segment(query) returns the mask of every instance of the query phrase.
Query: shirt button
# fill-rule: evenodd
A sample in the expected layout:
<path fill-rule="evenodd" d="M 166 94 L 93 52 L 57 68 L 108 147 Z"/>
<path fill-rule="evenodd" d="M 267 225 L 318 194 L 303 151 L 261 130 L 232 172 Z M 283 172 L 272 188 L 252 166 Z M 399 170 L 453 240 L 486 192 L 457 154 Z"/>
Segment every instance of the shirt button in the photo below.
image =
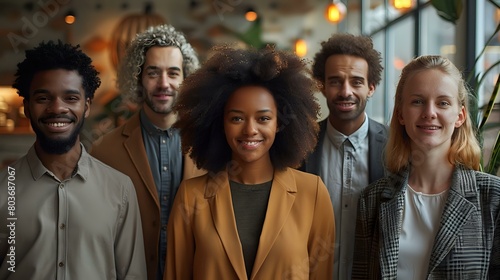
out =
<path fill-rule="evenodd" d="M 162 228 L 165 232 L 167 228 L 167 225 L 163 225 Z"/>
<path fill-rule="evenodd" d="M 163 168 L 164 171 L 167 171 L 168 169 L 167 165 L 166 167 L 165 165 Z"/>
<path fill-rule="evenodd" d="M 64 263 L 63 262 L 59 262 L 58 266 L 61 267 L 65 266 L 64 265 Z"/>
<path fill-rule="evenodd" d="M 65 224 L 63 223 L 60 224 L 60 229 L 65 229 Z"/>
<path fill-rule="evenodd" d="M 163 139 L 162 142 L 164 144 L 167 142 Z"/>
<path fill-rule="evenodd" d="M 168 195 L 164 195 L 163 198 L 164 201 L 166 201 L 168 197 L 166 196 Z"/>
<path fill-rule="evenodd" d="M 59 184 L 59 188 L 62 188 L 60 189 L 64 188 L 64 184 L 60 183 L 62 184 Z"/>

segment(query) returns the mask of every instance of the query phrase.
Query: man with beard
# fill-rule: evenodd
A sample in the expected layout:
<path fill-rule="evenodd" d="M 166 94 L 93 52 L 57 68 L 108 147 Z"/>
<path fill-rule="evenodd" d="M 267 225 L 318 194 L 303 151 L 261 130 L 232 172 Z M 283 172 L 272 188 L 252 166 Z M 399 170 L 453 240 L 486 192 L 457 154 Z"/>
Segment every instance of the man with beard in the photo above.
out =
<path fill-rule="evenodd" d="M 93 94 L 100 84 L 98 73 L 91 64 L 91 59 L 76 46 L 49 41 L 27 51 L 25 60 L 19 63 L 13 86 L 24 99 L 24 110 L 36 135 L 36 141 L 27 154 L 0 173 L 0 222 L 8 224 L 0 226 L 0 279 L 144 279 L 146 275 L 139 208 L 135 191 L 130 178 L 90 156 L 80 142 L 79 134 L 88 115 Z"/>
<path fill-rule="evenodd" d="M 334 279 L 351 279 L 351 269 L 353 257 L 355 226 L 358 198 L 361 190 L 365 188 L 368 184 L 384 176 L 384 170 L 382 153 L 387 139 L 387 127 L 367 117 L 365 110 L 367 101 L 374 93 L 376 86 L 380 83 L 382 70 L 380 53 L 374 49 L 371 38 L 363 36 L 356 36 L 349 34 L 334 34 L 326 41 L 322 42 L 322 48 L 315 56 L 313 66 L 313 76 L 320 82 L 329 110 L 329 115 L 326 120 L 320 122 L 319 140 L 316 149 L 306 160 L 300 169 L 320 176 L 327 186 L 334 209 L 336 226 L 336 233 Z"/>
<path fill-rule="evenodd" d="M 203 174 L 196 169 L 191 159 L 182 155 L 180 137 L 178 129 L 171 127 L 178 117 L 172 112 L 172 106 L 179 95 L 178 88 L 182 81 L 200 65 L 194 50 L 182 34 L 169 25 L 155 26 L 137 35 L 128 48 L 119 68 L 117 82 L 120 92 L 142 106 L 139 112 L 134 115 L 124 124 L 94 142 L 91 153 L 97 158 L 129 176 L 133 181 L 138 197 L 143 227 L 143 232 L 149 280 L 162 279 L 164 270 L 166 251 L 166 229 L 173 201 L 181 180 Z"/>

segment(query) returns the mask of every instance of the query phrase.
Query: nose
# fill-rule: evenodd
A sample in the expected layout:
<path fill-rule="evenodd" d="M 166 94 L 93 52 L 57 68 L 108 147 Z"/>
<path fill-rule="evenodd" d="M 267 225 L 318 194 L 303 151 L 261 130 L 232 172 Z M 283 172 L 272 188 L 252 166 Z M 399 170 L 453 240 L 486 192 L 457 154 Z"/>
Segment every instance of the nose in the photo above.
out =
<path fill-rule="evenodd" d="M 179 83 L 173 79 L 168 76 L 168 73 L 165 72 L 164 71 L 158 80 L 158 85 L 160 89 L 167 89 L 174 90 L 178 88 L 179 87 Z"/>
<path fill-rule="evenodd" d="M 340 96 L 344 97 L 348 97 L 352 95 L 353 93 L 352 88 L 348 80 L 344 80 L 340 88 Z"/>
<path fill-rule="evenodd" d="M 69 112 L 69 110 L 66 103 L 62 98 L 58 97 L 57 97 L 53 99 L 52 99 L 48 105 L 46 109 L 46 110 L 48 113 L 57 114 L 64 114 Z"/>
<path fill-rule="evenodd" d="M 245 122 L 244 133 L 246 135 L 256 135 L 257 133 L 257 127 L 254 121 L 252 120 L 248 120 L 250 121 Z"/>
<path fill-rule="evenodd" d="M 427 119 L 427 118 L 434 119 L 436 118 L 436 109 L 434 105 L 430 101 L 425 107 L 425 108 L 422 114 L 422 118 Z"/>

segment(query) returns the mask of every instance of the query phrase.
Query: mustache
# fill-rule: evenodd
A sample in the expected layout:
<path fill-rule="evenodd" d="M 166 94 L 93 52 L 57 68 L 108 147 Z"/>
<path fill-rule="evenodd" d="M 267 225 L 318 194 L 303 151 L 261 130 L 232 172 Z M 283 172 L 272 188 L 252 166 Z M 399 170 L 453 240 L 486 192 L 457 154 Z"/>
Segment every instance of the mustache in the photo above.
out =
<path fill-rule="evenodd" d="M 347 102 L 345 101 L 350 102 L 356 103 L 359 101 L 355 98 L 351 97 L 344 97 L 340 96 L 338 97 L 333 101 L 338 102 Z"/>
<path fill-rule="evenodd" d="M 66 119 L 70 121 L 75 122 L 76 120 L 75 118 L 67 115 L 61 114 L 53 114 L 55 115 L 50 115 L 40 118 L 41 121 L 44 122 L 51 119 Z"/>

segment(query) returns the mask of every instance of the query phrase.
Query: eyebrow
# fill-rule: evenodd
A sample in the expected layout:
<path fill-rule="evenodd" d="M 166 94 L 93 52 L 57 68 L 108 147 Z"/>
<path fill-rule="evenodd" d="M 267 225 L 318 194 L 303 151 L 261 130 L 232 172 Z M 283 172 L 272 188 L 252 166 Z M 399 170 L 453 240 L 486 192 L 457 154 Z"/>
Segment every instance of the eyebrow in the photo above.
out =
<path fill-rule="evenodd" d="M 151 70 L 158 70 L 162 68 L 159 67 L 154 65 L 150 65 L 146 67 L 147 71 L 148 69 Z M 174 66 L 170 67 L 168 67 L 167 70 L 181 71 L 181 68 Z"/>
<path fill-rule="evenodd" d="M 272 113 L 273 111 L 270 109 L 261 109 L 263 110 L 258 110 L 257 113 L 268 113 L 268 112 Z M 240 110 L 235 109 L 231 109 L 227 112 L 238 113 L 239 113 L 243 114 L 244 112 Z"/>
<path fill-rule="evenodd" d="M 339 75 L 331 75 L 326 77 L 326 80 L 338 79 L 342 79 L 344 78 Z M 365 77 L 361 76 L 352 76 L 347 78 L 349 79 L 347 80 L 365 80 Z"/>
<path fill-rule="evenodd" d="M 46 89 L 37 89 L 33 91 L 33 95 L 40 94 L 49 94 L 52 92 Z M 81 92 L 78 90 L 72 89 L 68 89 L 64 91 L 64 94 L 76 94 L 81 95 Z"/>

